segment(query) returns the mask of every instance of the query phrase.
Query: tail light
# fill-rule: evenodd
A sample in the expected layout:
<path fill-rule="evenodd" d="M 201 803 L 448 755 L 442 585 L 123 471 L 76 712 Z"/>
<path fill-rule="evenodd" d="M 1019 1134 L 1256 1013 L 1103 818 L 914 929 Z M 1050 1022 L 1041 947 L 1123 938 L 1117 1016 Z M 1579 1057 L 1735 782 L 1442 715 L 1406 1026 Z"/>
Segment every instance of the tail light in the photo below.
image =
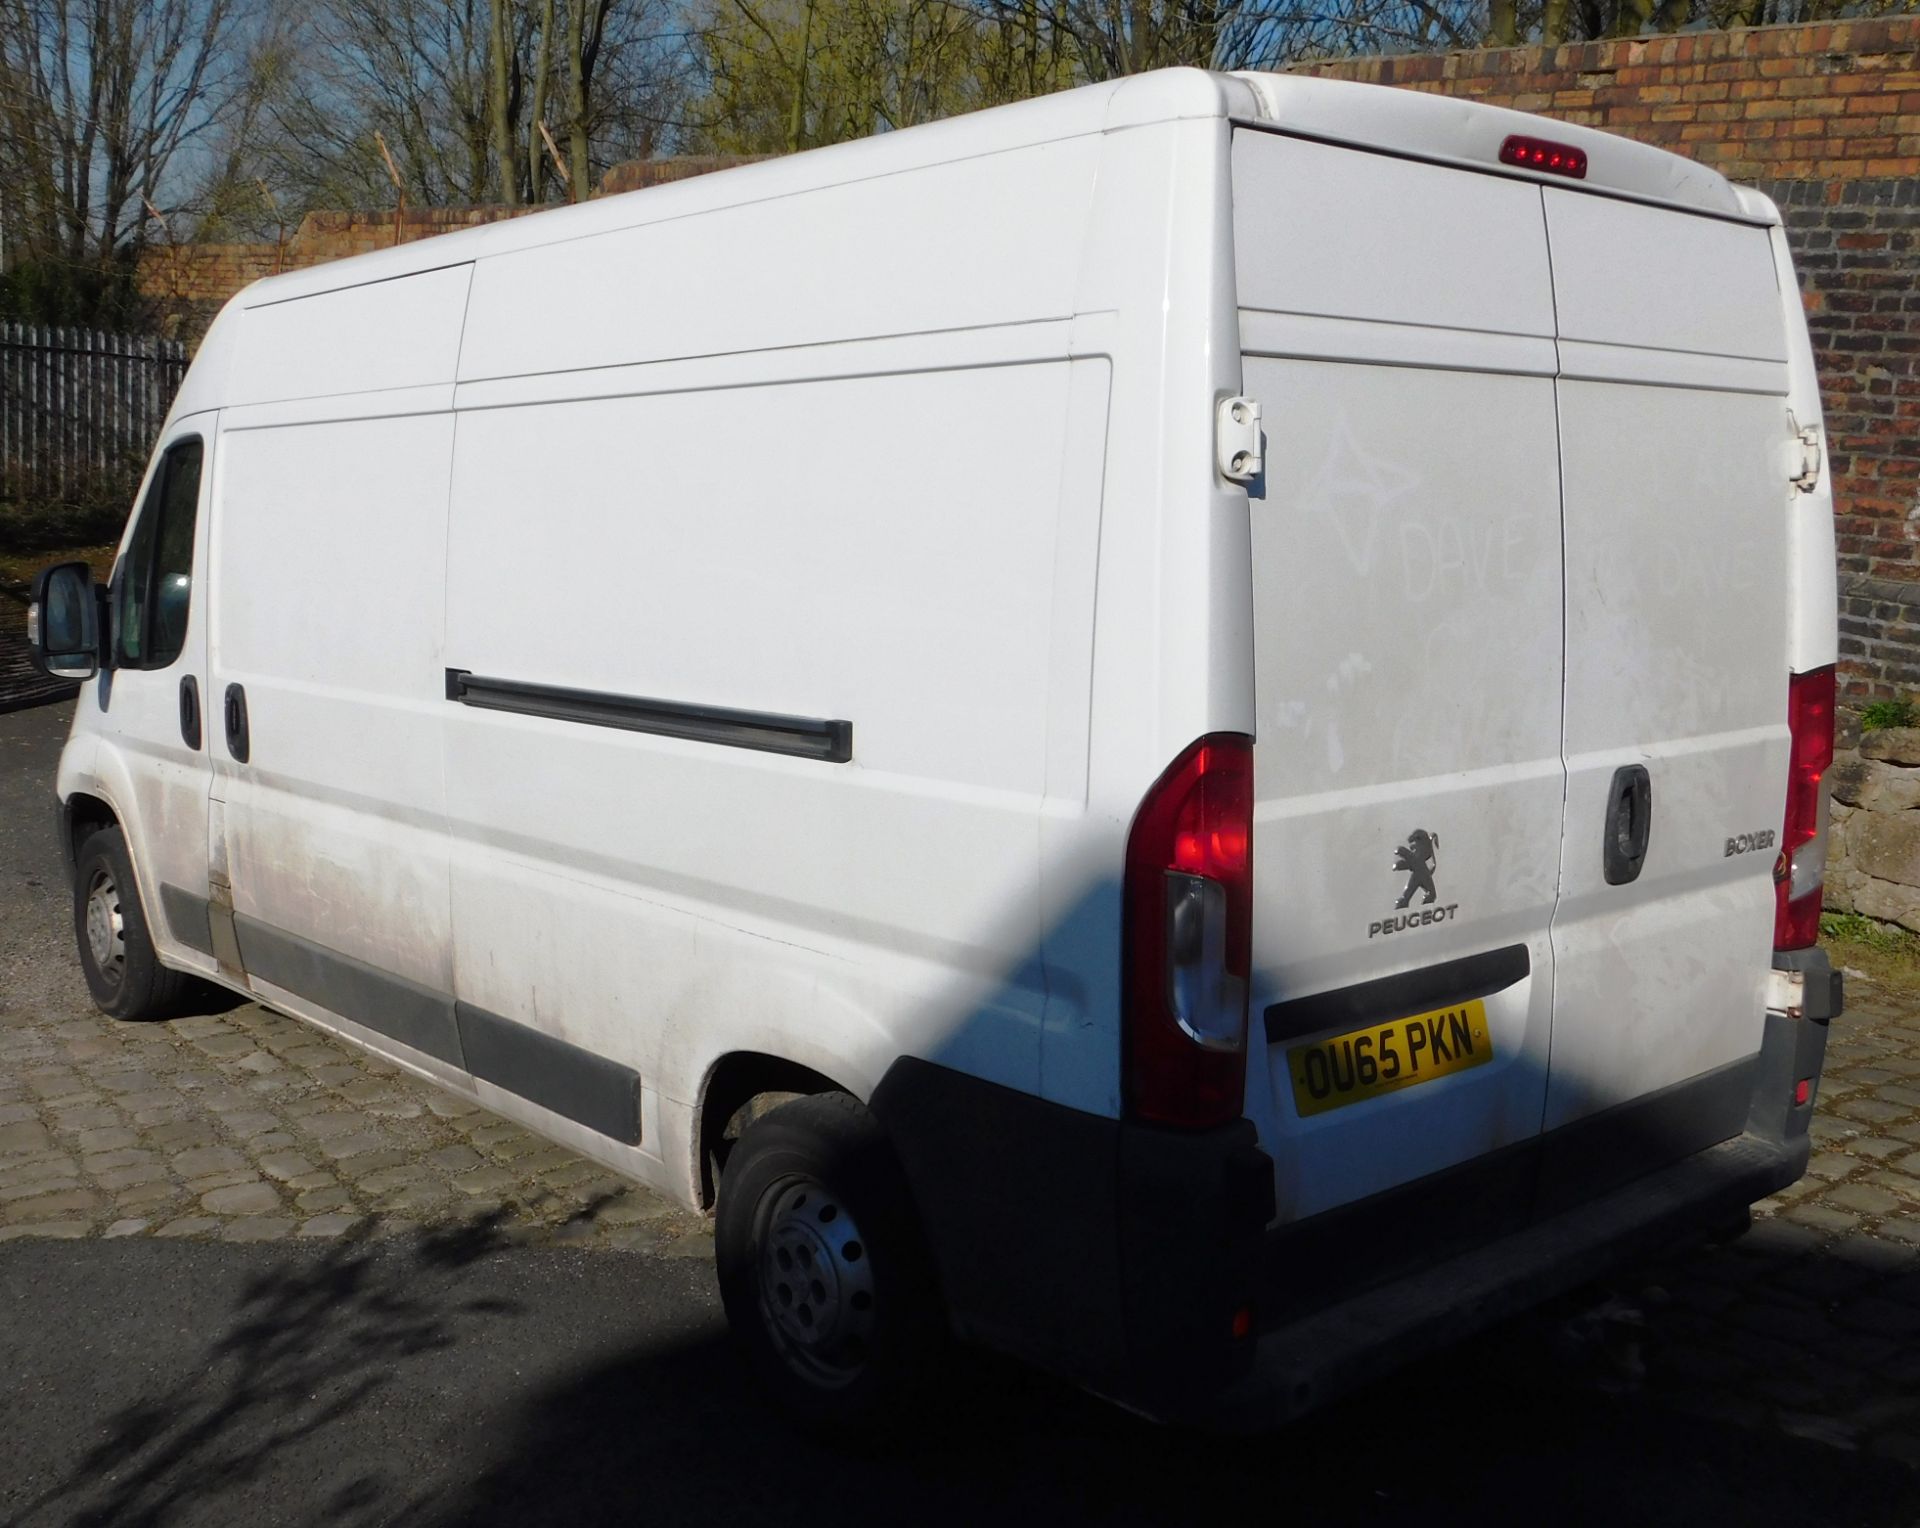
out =
<path fill-rule="evenodd" d="M 1240 734 L 1211 734 L 1188 747 L 1151 788 L 1138 811 L 1128 839 L 1123 896 L 1125 1071 L 1128 1113 L 1133 1118 L 1196 1129 L 1232 1121 L 1243 1112 L 1251 922 L 1252 742 Z"/>
<path fill-rule="evenodd" d="M 1788 711 L 1791 747 L 1784 830 L 1774 873 L 1776 892 L 1775 948 L 1785 950 L 1809 947 L 1816 942 L 1822 899 L 1828 823 L 1828 796 L 1822 779 L 1834 756 L 1835 669 L 1831 666 L 1790 677 Z"/>

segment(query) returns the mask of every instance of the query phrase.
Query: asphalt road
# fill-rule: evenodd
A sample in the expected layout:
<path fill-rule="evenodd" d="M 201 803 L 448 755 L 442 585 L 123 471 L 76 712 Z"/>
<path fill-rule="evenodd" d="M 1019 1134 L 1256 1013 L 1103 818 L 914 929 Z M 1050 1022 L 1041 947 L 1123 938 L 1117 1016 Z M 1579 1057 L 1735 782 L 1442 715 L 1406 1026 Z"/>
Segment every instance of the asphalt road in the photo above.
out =
<path fill-rule="evenodd" d="M 298 1251 L 190 1242 L 13 1243 L 0 1250 L 0 1317 L 6 1351 L 0 1410 L 8 1422 L 0 1512 L 14 1524 L 587 1524 L 1100 1522 L 1886 1524 L 1911 1522 L 1919 1499 L 1905 1467 L 1673 1414 L 1601 1391 L 1582 1367 L 1556 1364 L 1502 1339 L 1480 1344 L 1276 1439 L 1207 1439 L 1157 1429 L 1004 1365 L 965 1364 L 943 1402 L 885 1447 L 855 1454 L 808 1442 L 761 1411 L 726 1348 L 707 1274 L 695 1264 L 612 1251 L 490 1248 L 484 1234 L 463 1231 Z"/>
<path fill-rule="evenodd" d="M 1758 1425 L 1729 1401 L 1726 1419 L 1673 1405 L 1635 1380 L 1636 1351 L 1585 1316 L 1528 1320 L 1488 1336 L 1277 1437 L 1216 1440 L 1152 1427 L 1055 1383 L 989 1359 L 963 1359 L 922 1414 L 903 1419 L 894 1439 L 863 1451 L 825 1448 L 765 1413 L 727 1347 L 709 1270 L 696 1259 L 621 1249 L 519 1246 L 483 1225 L 274 1246 L 135 1238 L 0 1242 L 0 1524 L 590 1524 L 1113 1522 L 1469 1523 L 1910 1524 L 1920 1515 L 1920 1482 L 1905 1464 Z M 47 820 L 51 765 L 65 727 L 66 706 L 0 717 L 0 1027 L 42 1003 L 73 1003 L 78 980 Z M 1765 1241 L 1718 1255 L 1755 1285 L 1776 1277 Z"/>
<path fill-rule="evenodd" d="M 65 886 L 53 829 L 53 776 L 73 708 L 65 703 L 0 715 L 0 1017 L 27 1007 L 84 994 L 84 981 L 72 953 Z"/>

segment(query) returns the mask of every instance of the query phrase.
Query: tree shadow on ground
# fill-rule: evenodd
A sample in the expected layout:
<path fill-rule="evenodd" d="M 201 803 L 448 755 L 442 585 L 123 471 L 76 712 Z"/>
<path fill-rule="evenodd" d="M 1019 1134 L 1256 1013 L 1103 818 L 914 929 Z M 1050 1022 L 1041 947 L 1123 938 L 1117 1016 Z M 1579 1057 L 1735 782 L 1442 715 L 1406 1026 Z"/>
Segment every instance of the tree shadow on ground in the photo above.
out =
<path fill-rule="evenodd" d="M 520 1406 L 517 1429 L 496 1462 L 453 1499 L 419 1505 L 403 1518 L 368 1509 L 364 1523 L 403 1521 L 411 1527 L 741 1522 L 833 1525 L 1078 1521 L 1127 1524 L 1283 1520 L 1309 1524 L 1514 1522 L 1766 1525 L 1911 1523 L 1919 1482 L 1904 1464 L 1780 1431 L 1777 1411 L 1761 1416 L 1752 1380 L 1724 1374 L 1703 1402 L 1698 1372 L 1666 1361 L 1678 1300 L 1646 1310 L 1653 1277 L 1773 1290 L 1753 1320 L 1791 1324 L 1807 1314 L 1787 1291 L 1793 1286 L 1860 1286 L 1821 1252 L 1763 1237 L 1741 1253 L 1717 1248 L 1650 1265 L 1614 1288 L 1595 1288 L 1444 1354 L 1279 1434 L 1232 1439 L 1155 1427 L 1055 1382 L 987 1357 L 964 1357 L 952 1385 L 879 1444 L 856 1451 L 810 1439 L 764 1409 L 726 1346 L 717 1340 L 633 1349 Z M 1826 1367 L 1817 1324 L 1765 1335 L 1733 1324 L 1727 1334 L 1757 1376 L 1789 1371 L 1805 1384 Z M 1915 1348 L 1889 1341 L 1879 1370 L 1858 1372 L 1883 1405 L 1900 1405 Z M 1883 1265 L 1875 1302 L 1920 1301 L 1920 1273 Z M 1712 1275 L 1690 1265 L 1718 1259 Z"/>
<path fill-rule="evenodd" d="M 317 1258 L 290 1259 L 249 1279 L 228 1325 L 174 1385 L 105 1419 L 103 1436 L 58 1487 L 28 1505 L 18 1521 L 62 1521 L 93 1528 L 149 1528 L 197 1521 L 228 1493 L 275 1470 L 286 1451 L 378 1401 L 406 1360 L 450 1346 L 474 1323 L 518 1314 L 513 1302 L 462 1297 L 462 1272 L 504 1245 L 496 1216 L 461 1226 L 417 1234 L 407 1257 L 382 1256 L 379 1243 L 354 1237 L 332 1244 Z"/>
<path fill-rule="evenodd" d="M 877 1443 L 857 1449 L 816 1441 L 766 1410 L 724 1339 L 709 1286 L 688 1264 L 605 1252 L 527 1256 L 488 1223 L 381 1243 L 348 1243 L 282 1260 L 251 1277 L 231 1311 L 164 1389 L 106 1419 L 100 1439 L 21 1520 L 135 1527 L 257 1520 L 414 1528 L 780 1523 L 834 1525 L 1066 1522 L 1532 1523 L 1905 1526 L 1913 1521 L 1917 1477 L 1870 1447 L 1887 1426 L 1920 1436 L 1920 1267 L 1887 1241 L 1825 1246 L 1775 1222 L 1731 1247 L 1678 1254 L 1437 1356 L 1281 1434 L 1231 1439 L 1160 1428 L 1007 1362 L 964 1354 L 938 1392 Z M 530 1266 L 538 1299 L 476 1298 Z M 436 1426 L 408 1434 L 391 1420 L 398 1410 L 432 1413 Z M 464 1441 L 459 1455 L 421 1453 L 450 1428 Z"/>

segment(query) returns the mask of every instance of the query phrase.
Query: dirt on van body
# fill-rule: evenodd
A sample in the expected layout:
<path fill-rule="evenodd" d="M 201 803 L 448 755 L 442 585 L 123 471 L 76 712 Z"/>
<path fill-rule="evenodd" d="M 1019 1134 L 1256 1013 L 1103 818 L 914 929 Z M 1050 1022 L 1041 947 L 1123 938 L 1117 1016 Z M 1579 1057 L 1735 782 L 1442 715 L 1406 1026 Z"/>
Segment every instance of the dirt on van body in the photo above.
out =
<path fill-rule="evenodd" d="M 54 832 L 53 772 L 72 711 L 63 703 L 0 717 L 0 1237 L 183 1236 L 255 1241 L 404 1229 L 413 1223 L 486 1220 L 508 1238 L 661 1247 L 690 1238 L 688 1250 L 701 1251 L 707 1238 L 699 1218 L 473 1105 L 258 1004 L 244 1003 L 160 1024 L 118 1024 L 93 1009 L 76 957 L 67 886 Z"/>

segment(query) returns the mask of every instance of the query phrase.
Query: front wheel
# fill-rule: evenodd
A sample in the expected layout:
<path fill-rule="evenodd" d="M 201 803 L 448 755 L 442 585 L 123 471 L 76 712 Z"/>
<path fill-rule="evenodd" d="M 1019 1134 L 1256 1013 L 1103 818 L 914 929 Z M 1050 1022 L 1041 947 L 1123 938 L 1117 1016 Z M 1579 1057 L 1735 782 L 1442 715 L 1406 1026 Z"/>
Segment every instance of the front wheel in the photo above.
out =
<path fill-rule="evenodd" d="M 793 1099 L 756 1120 L 732 1151 L 721 1180 L 716 1217 L 716 1261 L 728 1322 L 780 1407 L 801 1424 L 826 1431 L 857 1431 L 898 1415 L 898 1406 L 933 1377 L 945 1342 L 945 1318 L 906 1182 L 876 1119 L 851 1096 L 835 1093 Z"/>
<path fill-rule="evenodd" d="M 171 1017 L 179 1011 L 192 985 L 190 977 L 161 966 L 143 912 L 124 835 L 119 828 L 105 828 L 86 838 L 77 855 L 74 885 L 74 918 L 79 956 L 94 1004 L 111 1017 L 132 1021 Z"/>

